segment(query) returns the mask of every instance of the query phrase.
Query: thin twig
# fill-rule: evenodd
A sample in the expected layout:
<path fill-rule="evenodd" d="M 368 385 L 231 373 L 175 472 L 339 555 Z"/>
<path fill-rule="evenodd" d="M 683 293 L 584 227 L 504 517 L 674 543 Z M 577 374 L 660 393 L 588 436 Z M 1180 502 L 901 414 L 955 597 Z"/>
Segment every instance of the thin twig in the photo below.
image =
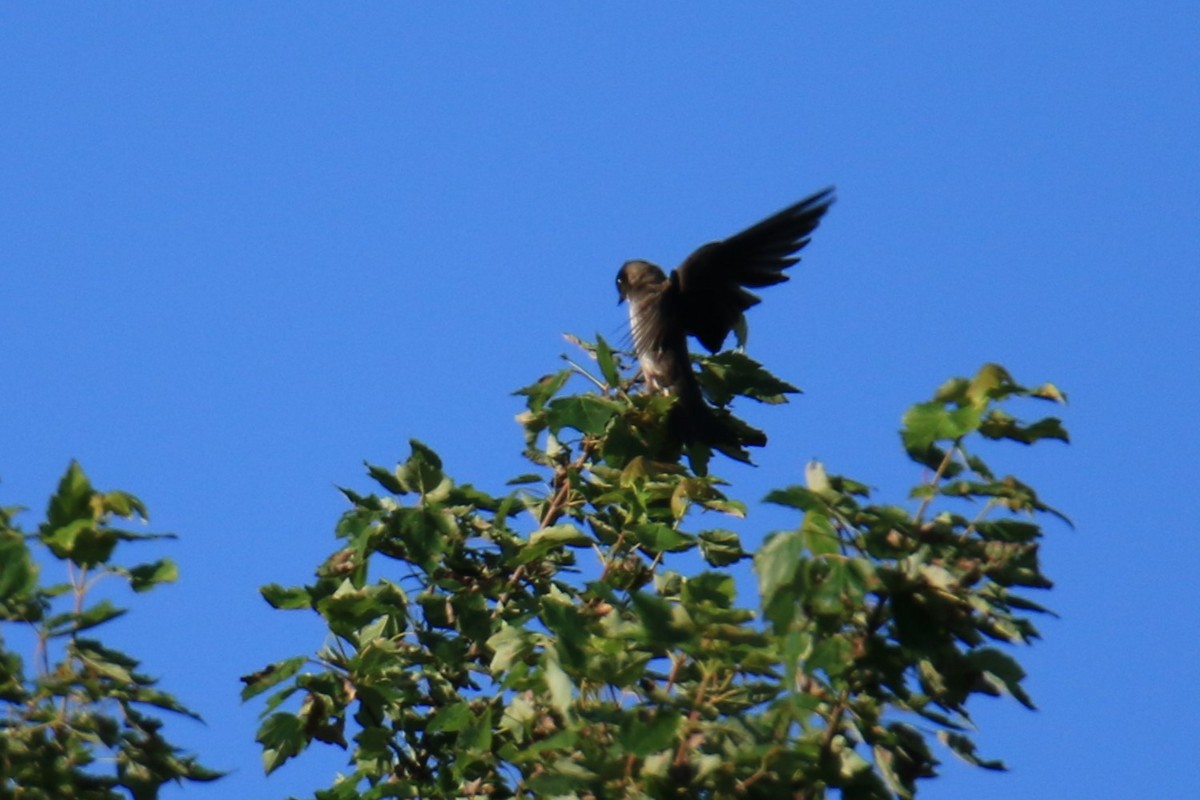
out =
<path fill-rule="evenodd" d="M 952 462 L 954 453 L 959 449 L 956 444 L 946 451 L 945 455 L 934 474 L 928 483 L 933 491 L 926 497 L 922 501 L 914 515 L 914 525 L 918 526 L 920 525 L 924 514 L 932 502 L 937 485 L 941 478 Z"/>
<path fill-rule="evenodd" d="M 603 392 L 607 391 L 610 387 L 606 384 L 596 378 L 584 368 L 568 357 L 564 356 L 562 357 L 573 369 L 577 373 L 589 380 L 599 388 Z"/>
<path fill-rule="evenodd" d="M 568 501 L 570 490 L 570 483 L 569 468 L 560 468 L 556 475 L 557 485 L 554 493 L 539 522 L 539 528 L 546 528 L 551 524 L 563 513 Z"/>
<path fill-rule="evenodd" d="M 704 672 L 698 685 L 695 697 L 693 701 L 694 706 L 688 717 L 688 733 L 679 743 L 674 761 L 674 766 L 679 767 L 687 762 L 687 746 L 693 743 L 693 737 L 692 726 L 696 725 L 700 717 L 700 708 L 704 701 L 710 673 Z"/>
<path fill-rule="evenodd" d="M 838 733 L 842 718 L 848 706 L 848 690 L 843 690 L 841 696 L 837 702 L 834 711 L 831 716 L 820 746 L 820 757 L 822 761 L 829 756 L 834 738 Z"/>

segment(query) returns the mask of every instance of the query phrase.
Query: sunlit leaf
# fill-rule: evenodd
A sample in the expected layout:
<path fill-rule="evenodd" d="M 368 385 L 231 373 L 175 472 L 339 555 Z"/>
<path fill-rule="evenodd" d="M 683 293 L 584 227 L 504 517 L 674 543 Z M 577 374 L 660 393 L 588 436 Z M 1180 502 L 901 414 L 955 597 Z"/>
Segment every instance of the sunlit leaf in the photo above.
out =
<path fill-rule="evenodd" d="M 582 433 L 599 434 L 603 432 L 610 419 L 621 410 L 621 406 L 615 401 L 592 394 L 561 398 L 551 401 L 547 408 L 547 419 L 551 430 L 557 432 L 565 428 L 571 428 Z"/>
<path fill-rule="evenodd" d="M 78 462 L 72 460 L 59 482 L 56 492 L 50 499 L 46 515 L 46 528 L 52 530 L 66 526 L 78 520 L 95 520 L 91 502 L 94 491 L 90 482 Z"/>
<path fill-rule="evenodd" d="M 984 408 L 990 400 L 1001 398 L 1017 388 L 1009 372 L 1003 367 L 997 364 L 990 363 L 984 365 L 971 380 L 968 385 L 966 392 L 967 399 L 978 409 Z"/>
<path fill-rule="evenodd" d="M 798 532 L 781 532 L 772 535 L 754 557 L 755 570 L 758 575 L 760 592 L 766 605 L 770 603 L 775 593 L 783 586 L 791 584 L 795 579 L 802 557 L 804 543 Z"/>
<path fill-rule="evenodd" d="M 543 660 L 543 669 L 550 705 L 565 717 L 569 717 L 571 713 L 573 686 L 570 678 L 555 658 L 549 656 Z"/>
<path fill-rule="evenodd" d="M 906 448 L 911 452 L 922 452 L 936 442 L 955 441 L 980 427 L 981 411 L 975 407 L 966 407 L 950 410 L 937 401 L 913 405 L 904 416 L 903 421 L 902 437 Z"/>
<path fill-rule="evenodd" d="M 565 546 L 576 547 L 586 547 L 592 543 L 592 539 L 577 527 L 568 522 L 536 530 L 530 537 L 528 544 L 522 549 L 516 559 L 516 564 L 527 564 L 553 551 Z"/>

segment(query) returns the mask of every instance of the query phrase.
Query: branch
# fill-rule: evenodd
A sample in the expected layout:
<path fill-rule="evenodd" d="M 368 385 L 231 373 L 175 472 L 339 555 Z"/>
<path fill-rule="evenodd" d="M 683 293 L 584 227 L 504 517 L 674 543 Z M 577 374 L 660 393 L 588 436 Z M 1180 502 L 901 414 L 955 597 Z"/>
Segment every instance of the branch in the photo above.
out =
<path fill-rule="evenodd" d="M 954 453 L 958 450 L 958 445 L 956 444 L 948 449 L 945 455 L 934 474 L 928 483 L 930 487 L 935 489 L 938 483 L 946 470 L 952 462 Z M 924 514 L 933 500 L 934 495 L 932 492 L 922 501 L 914 515 L 914 526 L 919 526 L 922 520 Z"/>

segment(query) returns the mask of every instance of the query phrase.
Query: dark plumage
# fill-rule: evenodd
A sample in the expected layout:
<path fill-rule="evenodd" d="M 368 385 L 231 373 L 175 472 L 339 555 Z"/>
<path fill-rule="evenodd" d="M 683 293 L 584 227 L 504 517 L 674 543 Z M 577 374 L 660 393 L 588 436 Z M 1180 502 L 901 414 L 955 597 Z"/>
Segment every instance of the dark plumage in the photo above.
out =
<path fill-rule="evenodd" d="M 809 237 L 835 198 L 831 186 L 724 240 L 708 243 L 696 249 L 669 277 L 655 264 L 640 260 L 627 261 L 619 271 L 616 282 L 620 300 L 628 300 L 633 344 L 649 391 L 678 395 L 685 419 L 683 434 L 686 439 L 718 444 L 712 411 L 703 401 L 688 355 L 687 336 L 694 336 L 708 351 L 716 353 L 747 310 L 761 300 L 748 290 L 766 287 L 789 280 L 784 270 L 800 260 L 795 254 L 809 242 Z"/>

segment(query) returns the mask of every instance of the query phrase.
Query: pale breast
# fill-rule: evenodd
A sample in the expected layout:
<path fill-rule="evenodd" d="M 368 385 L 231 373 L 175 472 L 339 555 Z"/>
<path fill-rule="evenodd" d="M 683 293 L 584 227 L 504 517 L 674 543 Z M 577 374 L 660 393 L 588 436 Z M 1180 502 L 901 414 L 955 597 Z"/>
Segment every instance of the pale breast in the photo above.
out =
<path fill-rule="evenodd" d="M 638 358 L 648 390 L 652 392 L 672 393 L 676 389 L 682 377 L 676 373 L 682 368 L 691 368 L 678 362 L 679 358 L 667 335 L 670 321 L 664 318 L 661 305 L 661 295 L 657 293 L 647 295 L 633 300 L 629 304 L 630 323 L 635 353 Z"/>

